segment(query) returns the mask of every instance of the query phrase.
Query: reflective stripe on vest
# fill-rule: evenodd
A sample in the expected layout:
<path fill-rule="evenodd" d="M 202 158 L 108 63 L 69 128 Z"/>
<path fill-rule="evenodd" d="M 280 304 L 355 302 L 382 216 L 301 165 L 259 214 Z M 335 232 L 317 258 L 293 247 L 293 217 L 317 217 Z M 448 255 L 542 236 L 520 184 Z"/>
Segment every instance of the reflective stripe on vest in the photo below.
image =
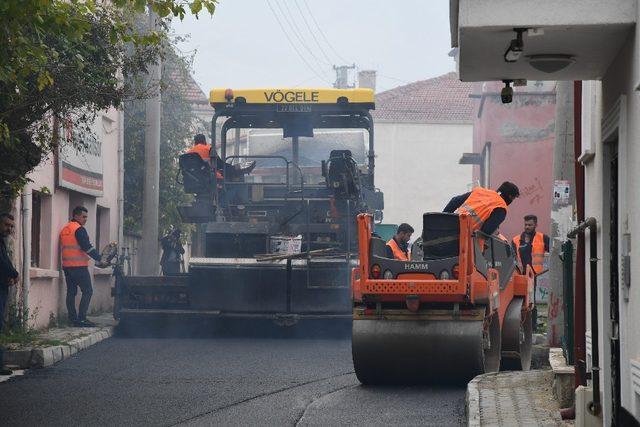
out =
<path fill-rule="evenodd" d="M 89 257 L 81 248 L 76 238 L 75 233 L 81 226 L 80 224 L 74 221 L 70 221 L 63 228 L 60 234 L 61 255 L 63 267 L 79 267 L 88 266 L 89 262 Z"/>
<path fill-rule="evenodd" d="M 409 261 L 409 254 L 401 250 L 396 241 L 392 238 L 385 244 L 391 248 L 394 256 L 394 259 L 405 261 Z"/>
<path fill-rule="evenodd" d="M 507 204 L 496 191 L 491 190 L 480 187 L 476 187 L 465 201 L 456 211 L 457 214 L 466 213 L 472 218 L 473 222 L 472 231 L 480 230 L 484 223 L 489 217 L 494 209 L 499 208 L 507 209 Z"/>
<path fill-rule="evenodd" d="M 533 239 L 531 246 L 532 246 L 531 253 L 531 264 L 532 268 L 536 274 L 542 272 L 544 268 L 544 255 L 545 251 L 544 242 L 544 234 L 540 232 L 536 232 Z M 521 235 L 516 235 L 513 240 L 516 247 L 518 264 L 522 265 L 521 255 L 520 250 L 521 239 Z"/>

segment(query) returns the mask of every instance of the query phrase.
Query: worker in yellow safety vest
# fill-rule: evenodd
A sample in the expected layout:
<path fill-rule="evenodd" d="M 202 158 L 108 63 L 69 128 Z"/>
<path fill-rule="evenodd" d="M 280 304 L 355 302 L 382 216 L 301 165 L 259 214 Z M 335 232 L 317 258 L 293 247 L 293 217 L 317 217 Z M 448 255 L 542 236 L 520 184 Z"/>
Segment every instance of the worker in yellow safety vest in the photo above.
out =
<path fill-rule="evenodd" d="M 101 261 L 101 256 L 92 245 L 85 227 L 88 217 L 88 209 L 82 206 L 77 206 L 72 213 L 72 218 L 62 229 L 60 233 L 61 260 L 67 288 L 66 301 L 67 310 L 70 324 L 81 327 L 92 327 L 96 325 L 86 319 L 87 312 L 93 292 L 90 274 L 88 268 L 90 259 L 93 258 L 97 267 L 103 268 L 109 265 Z M 82 295 L 78 311 L 76 311 L 75 302 L 78 288 L 80 288 Z"/>
<path fill-rule="evenodd" d="M 507 214 L 507 206 L 511 204 L 519 195 L 519 190 L 517 186 L 510 182 L 504 181 L 496 191 L 480 187 L 476 187 L 470 192 L 453 197 L 446 206 L 443 212 L 454 213 L 466 213 L 472 218 L 472 231 L 479 230 L 485 234 L 490 235 L 494 233 L 505 219 Z"/>
<path fill-rule="evenodd" d="M 408 245 L 414 230 L 408 223 L 403 223 L 399 225 L 395 234 L 386 244 L 387 258 L 393 258 L 397 260 L 407 261 L 410 260 L 410 253 Z"/>
<path fill-rule="evenodd" d="M 550 244 L 549 236 L 537 231 L 537 216 L 531 214 L 524 217 L 524 231 L 513 238 L 512 243 L 517 255 L 517 260 L 520 270 L 524 273 L 527 265 L 530 265 L 536 274 L 540 274 L 544 269 L 544 255 L 549 252 Z"/>

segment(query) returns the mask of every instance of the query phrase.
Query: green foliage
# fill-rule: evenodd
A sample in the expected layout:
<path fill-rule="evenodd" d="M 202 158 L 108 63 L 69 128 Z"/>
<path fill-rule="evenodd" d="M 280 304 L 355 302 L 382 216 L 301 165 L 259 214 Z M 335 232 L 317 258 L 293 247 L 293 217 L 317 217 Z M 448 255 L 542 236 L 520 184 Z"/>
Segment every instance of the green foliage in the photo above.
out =
<path fill-rule="evenodd" d="M 162 27 L 166 25 L 166 20 L 162 21 L 161 31 L 142 31 L 136 27 L 135 17 L 143 13 L 148 5 L 162 19 L 171 16 L 183 18 L 187 12 L 196 14 L 204 9 L 213 14 L 217 0 L 182 1 L 178 0 L 1 0 L 0 5 L 0 159 L 0 196 L 13 197 L 26 181 L 26 175 L 47 155 L 56 149 L 58 144 L 77 142 L 56 139 L 53 125 L 74 116 L 74 127 L 88 128 L 96 111 L 119 106 L 128 99 L 145 97 L 149 91 L 139 90 L 134 77 L 144 73 L 148 65 L 157 61 L 166 37 Z M 90 114 L 77 114 L 83 110 Z"/>
<path fill-rule="evenodd" d="M 39 331 L 33 327 L 39 312 L 37 308 L 31 314 L 20 302 L 14 303 L 8 305 L 8 311 L 7 316 L 8 322 L 4 324 L 4 330 L 0 330 L 0 346 L 10 343 L 32 343 L 37 341 L 38 337 Z"/>
<path fill-rule="evenodd" d="M 184 151 L 193 135 L 193 127 L 197 119 L 193 112 L 189 101 L 183 93 L 184 83 L 190 79 L 190 63 L 187 59 L 171 51 L 165 55 L 162 70 L 161 91 L 162 105 L 160 153 L 159 226 L 161 235 L 169 231 L 172 226 L 181 226 L 182 222 L 177 207 L 190 202 L 191 197 L 184 193 L 182 186 L 176 180 L 178 169 L 177 156 Z M 125 156 L 124 209 L 125 217 L 124 227 L 127 232 L 140 233 L 142 221 L 142 195 L 144 176 L 145 102 L 137 100 L 125 103 Z"/>

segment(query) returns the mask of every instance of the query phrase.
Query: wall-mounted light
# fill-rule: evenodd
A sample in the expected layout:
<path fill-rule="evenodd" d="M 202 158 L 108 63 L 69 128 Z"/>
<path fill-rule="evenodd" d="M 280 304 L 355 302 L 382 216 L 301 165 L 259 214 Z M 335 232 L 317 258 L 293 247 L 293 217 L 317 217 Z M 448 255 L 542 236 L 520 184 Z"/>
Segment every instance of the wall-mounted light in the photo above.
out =
<path fill-rule="evenodd" d="M 537 70 L 547 73 L 553 73 L 563 69 L 575 62 L 575 56 L 564 54 L 537 54 L 535 55 L 531 55 L 526 57 L 530 65 Z"/>
<path fill-rule="evenodd" d="M 511 40 L 509 45 L 503 56 L 506 63 L 514 63 L 519 59 L 522 54 L 523 50 L 523 34 L 526 29 L 524 28 L 513 28 L 516 33 L 516 38 Z"/>

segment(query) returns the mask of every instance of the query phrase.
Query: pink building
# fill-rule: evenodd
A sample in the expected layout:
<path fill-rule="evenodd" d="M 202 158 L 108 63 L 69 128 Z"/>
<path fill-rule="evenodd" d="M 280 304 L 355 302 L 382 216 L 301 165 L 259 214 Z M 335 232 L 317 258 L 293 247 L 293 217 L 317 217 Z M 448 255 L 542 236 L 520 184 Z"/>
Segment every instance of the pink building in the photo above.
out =
<path fill-rule="evenodd" d="M 500 228 L 501 232 L 510 239 L 523 231 L 523 217 L 528 214 L 538 215 L 538 230 L 550 235 L 553 180 L 552 176 L 553 150 L 555 139 L 555 82 L 531 82 L 526 86 L 514 88 L 513 103 L 503 104 L 500 97 L 500 91 L 504 85 L 499 82 L 476 83 L 473 96 L 476 104 L 476 113 L 474 119 L 473 153 L 465 153 L 460 163 L 475 164 L 473 175 L 475 183 L 495 189 L 504 181 L 510 181 L 518 185 L 522 196 L 510 206 L 507 218 Z"/>
<path fill-rule="evenodd" d="M 46 327 L 53 317 L 66 317 L 65 299 L 66 291 L 60 262 L 59 243 L 59 231 L 68 221 L 74 207 L 80 205 L 89 209 L 89 218 L 86 227 L 93 244 L 99 250 L 111 241 L 121 241 L 122 207 L 122 165 L 123 123 L 122 114 L 114 109 L 98 114 L 93 128 L 96 138 L 90 138 L 74 133 L 72 126 L 63 126 L 61 131 L 85 141 L 85 147 L 80 152 L 64 146 L 44 161 L 30 174 L 31 181 L 22 197 L 15 203 L 16 229 L 14 245 L 22 280 L 27 270 L 29 280 L 18 291 L 17 301 L 22 301 L 24 289 L 28 289 L 28 305 L 33 327 Z M 89 313 L 111 310 L 113 303 L 111 295 L 111 269 L 100 269 L 93 267 L 91 263 L 94 291 Z M 26 257 L 29 267 L 25 270 L 24 261 Z M 27 257 L 23 256 L 26 248 Z"/>

